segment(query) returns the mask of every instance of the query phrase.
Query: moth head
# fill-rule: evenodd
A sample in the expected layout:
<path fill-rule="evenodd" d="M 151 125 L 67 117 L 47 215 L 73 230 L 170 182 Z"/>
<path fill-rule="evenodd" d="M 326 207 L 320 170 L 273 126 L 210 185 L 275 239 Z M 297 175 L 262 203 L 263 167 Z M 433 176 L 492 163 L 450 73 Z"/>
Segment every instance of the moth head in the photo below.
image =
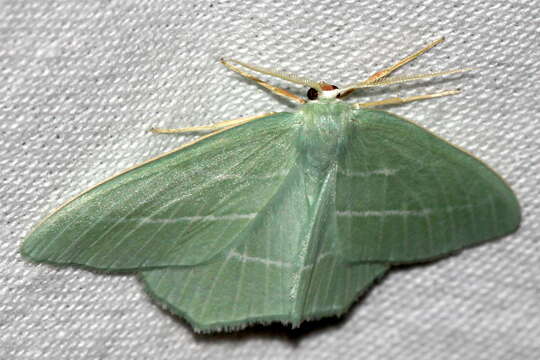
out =
<path fill-rule="evenodd" d="M 332 98 L 339 98 L 340 94 L 339 88 L 337 86 L 325 83 L 326 82 L 320 82 L 320 88 L 318 89 L 311 87 L 307 92 L 307 98 L 312 101 L 321 98 L 331 99 Z"/>

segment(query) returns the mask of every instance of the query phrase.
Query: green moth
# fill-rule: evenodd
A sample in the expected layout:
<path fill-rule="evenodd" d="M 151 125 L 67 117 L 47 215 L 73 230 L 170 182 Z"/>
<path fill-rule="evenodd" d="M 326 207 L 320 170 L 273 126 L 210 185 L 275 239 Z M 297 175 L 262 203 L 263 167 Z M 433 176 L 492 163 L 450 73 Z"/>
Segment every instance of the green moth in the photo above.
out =
<path fill-rule="evenodd" d="M 520 224 L 520 208 L 514 193 L 497 174 L 478 160 L 411 122 L 371 107 L 457 94 L 457 90 L 404 98 L 395 98 L 369 103 L 347 103 L 342 100 L 356 89 L 399 83 L 465 71 L 469 69 L 405 76 L 388 76 L 394 71 L 439 43 L 439 39 L 390 67 L 376 73 L 366 80 L 340 89 L 324 82 L 316 82 L 287 73 L 250 65 L 234 60 L 221 60 L 224 65 L 274 92 L 301 104 L 296 112 L 284 112 L 228 121 L 208 126 L 175 130 L 153 130 L 158 133 L 209 132 L 206 136 L 108 179 L 71 200 L 43 220 L 24 241 L 21 253 L 32 261 L 117 272 L 138 273 L 151 297 L 174 313 L 186 319 L 195 330 L 208 332 L 238 329 L 253 323 L 282 322 L 296 327 L 306 320 L 341 314 L 371 285 L 394 265 L 432 260 L 515 231 Z M 245 69 L 273 76 L 309 87 L 307 100 L 259 79 Z"/>

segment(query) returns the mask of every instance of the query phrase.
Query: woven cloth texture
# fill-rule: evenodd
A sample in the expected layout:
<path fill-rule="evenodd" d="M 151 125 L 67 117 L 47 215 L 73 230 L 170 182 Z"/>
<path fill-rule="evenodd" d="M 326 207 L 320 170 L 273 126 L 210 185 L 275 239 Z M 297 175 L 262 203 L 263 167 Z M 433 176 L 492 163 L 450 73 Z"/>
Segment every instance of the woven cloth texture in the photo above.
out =
<path fill-rule="evenodd" d="M 323 1 L 144 1 L 10 0 L 0 6 L 0 359 L 278 359 L 293 356 L 305 359 L 540 359 L 540 101 L 539 1 L 453 1 L 449 0 Z M 461 88 L 461 95 L 387 108 L 392 112 L 413 120 L 482 159 L 505 178 L 517 194 L 523 209 L 523 224 L 517 233 L 437 262 L 394 271 L 362 298 L 344 318 L 310 322 L 295 332 L 279 326 L 253 328 L 235 334 L 195 335 L 186 323 L 155 306 L 133 276 L 100 274 L 75 268 L 60 268 L 30 263 L 17 254 L 22 239 L 43 216 L 78 192 L 128 167 L 178 146 L 191 138 L 149 134 L 149 127 L 178 127 L 204 124 L 272 111 L 294 111 L 295 105 L 275 96 L 224 68 L 217 61 L 223 55 L 263 66 L 274 66 L 340 86 L 363 79 L 442 35 L 448 40 L 404 69 L 399 74 L 427 72 L 463 67 L 478 68 L 470 74 L 377 89 L 358 94 L 350 100 L 365 101 Z M 305 90 L 273 78 L 272 82 L 303 96 Z"/>

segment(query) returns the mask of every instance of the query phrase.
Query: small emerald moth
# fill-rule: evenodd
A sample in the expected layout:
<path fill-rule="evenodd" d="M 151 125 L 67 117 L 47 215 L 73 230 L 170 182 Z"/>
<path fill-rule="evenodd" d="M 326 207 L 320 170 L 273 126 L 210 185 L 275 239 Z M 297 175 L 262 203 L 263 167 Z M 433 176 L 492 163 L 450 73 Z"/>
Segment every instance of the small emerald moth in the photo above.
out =
<path fill-rule="evenodd" d="M 159 133 L 210 132 L 195 141 L 110 178 L 66 203 L 42 221 L 24 241 L 21 253 L 33 261 L 61 265 L 69 265 L 112 272 L 130 272 L 139 274 L 149 295 L 172 312 L 186 319 L 195 330 L 208 332 L 238 329 L 254 323 L 282 322 L 296 327 L 306 320 L 343 314 L 362 292 L 394 265 L 432 260 L 515 231 L 520 224 L 520 208 L 514 193 L 495 172 L 478 160 L 411 122 L 372 107 L 457 94 L 457 90 L 404 98 L 395 98 L 369 103 L 347 103 L 342 100 L 356 89 L 387 85 L 461 72 L 469 69 L 405 76 L 388 75 L 444 40 L 439 39 L 392 66 L 376 73 L 366 80 L 340 89 L 324 82 L 316 82 L 287 73 L 250 65 L 234 60 L 221 60 L 225 66 L 276 93 L 301 104 L 296 112 L 272 113 L 205 126 L 175 130 L 153 130 Z M 259 79 L 242 68 L 310 87 L 307 100 Z"/>

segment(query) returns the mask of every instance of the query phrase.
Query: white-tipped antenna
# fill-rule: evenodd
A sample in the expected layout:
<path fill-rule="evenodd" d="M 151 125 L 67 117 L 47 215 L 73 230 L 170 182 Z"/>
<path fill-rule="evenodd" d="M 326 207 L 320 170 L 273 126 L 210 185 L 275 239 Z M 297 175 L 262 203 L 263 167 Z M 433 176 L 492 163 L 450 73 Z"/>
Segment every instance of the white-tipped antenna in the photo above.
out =
<path fill-rule="evenodd" d="M 307 79 L 291 73 L 274 69 L 269 69 L 258 66 L 248 64 L 237 60 L 231 59 L 224 59 L 225 62 L 232 63 L 242 66 L 256 72 L 280 78 L 287 81 L 298 84 L 310 87 L 320 91 L 322 90 L 320 83 L 309 79 Z"/>

